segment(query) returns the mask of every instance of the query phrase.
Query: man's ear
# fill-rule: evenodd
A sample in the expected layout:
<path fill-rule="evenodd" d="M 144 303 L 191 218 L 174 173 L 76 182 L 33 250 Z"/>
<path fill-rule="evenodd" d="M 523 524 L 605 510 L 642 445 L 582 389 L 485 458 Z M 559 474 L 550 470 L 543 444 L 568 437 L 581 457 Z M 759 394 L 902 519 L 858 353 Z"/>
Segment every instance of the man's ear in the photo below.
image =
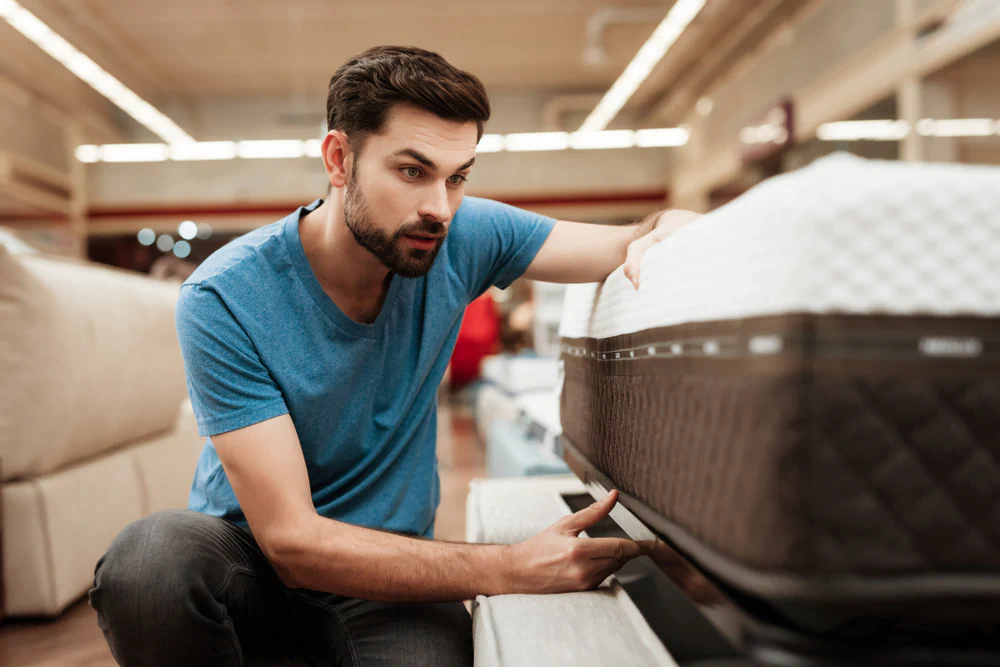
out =
<path fill-rule="evenodd" d="M 331 130 L 326 134 L 321 145 L 324 164 L 331 186 L 335 188 L 343 187 L 347 181 L 349 168 L 348 157 L 351 153 L 350 145 L 344 132 L 337 130 Z"/>

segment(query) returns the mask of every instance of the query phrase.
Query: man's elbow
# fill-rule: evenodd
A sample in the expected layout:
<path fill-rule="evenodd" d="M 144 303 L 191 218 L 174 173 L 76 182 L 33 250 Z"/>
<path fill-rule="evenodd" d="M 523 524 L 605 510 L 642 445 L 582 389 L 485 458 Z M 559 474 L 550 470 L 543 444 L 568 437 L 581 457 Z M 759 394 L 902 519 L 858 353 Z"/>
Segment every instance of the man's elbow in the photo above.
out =
<path fill-rule="evenodd" d="M 262 532 L 258 539 L 258 544 L 282 583 L 290 588 L 301 588 L 308 587 L 304 579 L 305 564 L 309 561 L 309 553 L 307 546 L 310 541 L 305 527 L 301 521 Z"/>

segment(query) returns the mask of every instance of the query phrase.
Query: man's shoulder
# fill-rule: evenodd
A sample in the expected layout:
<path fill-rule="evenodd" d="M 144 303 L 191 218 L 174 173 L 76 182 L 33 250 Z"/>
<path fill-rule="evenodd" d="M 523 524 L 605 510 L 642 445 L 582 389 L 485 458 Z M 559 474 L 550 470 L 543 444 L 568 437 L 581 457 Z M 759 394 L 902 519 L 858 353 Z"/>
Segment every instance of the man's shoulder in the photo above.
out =
<path fill-rule="evenodd" d="M 461 204 L 455 214 L 453 222 L 465 219 L 471 219 L 491 216 L 508 208 L 508 205 L 492 199 L 468 195 L 464 196 Z"/>
<path fill-rule="evenodd" d="M 232 240 L 217 250 L 204 260 L 185 282 L 184 285 L 212 286 L 228 275 L 249 272 L 257 273 L 260 268 L 257 264 L 261 257 L 262 249 L 281 243 L 286 218 L 254 230 Z"/>
<path fill-rule="evenodd" d="M 481 245 L 484 238 L 494 234 L 493 229 L 499 221 L 505 219 L 512 207 L 507 204 L 491 199 L 466 195 L 453 217 L 448 236 L 455 239 L 464 247 L 468 245 Z"/>

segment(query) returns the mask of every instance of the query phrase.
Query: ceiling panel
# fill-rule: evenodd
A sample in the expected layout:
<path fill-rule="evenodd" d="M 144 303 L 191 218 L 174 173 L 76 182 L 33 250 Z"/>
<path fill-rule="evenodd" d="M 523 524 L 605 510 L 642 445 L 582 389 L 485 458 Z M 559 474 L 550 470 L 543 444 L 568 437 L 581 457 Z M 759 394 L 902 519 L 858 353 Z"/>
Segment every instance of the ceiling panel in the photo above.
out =
<path fill-rule="evenodd" d="M 170 2 L 146 0 L 35 0 L 31 3 L 50 16 L 68 17 L 63 30 L 77 33 L 110 61 L 118 60 L 136 78 L 156 87 L 159 95 L 176 96 L 224 95 L 228 96 L 323 92 L 331 74 L 346 58 L 377 44 L 407 44 L 432 49 L 481 77 L 490 90 L 516 88 L 565 90 L 598 88 L 612 83 L 673 2 L 669 0 L 548 0 L 506 2 L 441 0 L 338 2 L 310 0 L 181 0 Z M 596 68 L 582 62 L 587 20 L 598 10 L 609 7 L 650 9 L 648 21 L 612 23 L 603 34 L 608 60 Z"/>

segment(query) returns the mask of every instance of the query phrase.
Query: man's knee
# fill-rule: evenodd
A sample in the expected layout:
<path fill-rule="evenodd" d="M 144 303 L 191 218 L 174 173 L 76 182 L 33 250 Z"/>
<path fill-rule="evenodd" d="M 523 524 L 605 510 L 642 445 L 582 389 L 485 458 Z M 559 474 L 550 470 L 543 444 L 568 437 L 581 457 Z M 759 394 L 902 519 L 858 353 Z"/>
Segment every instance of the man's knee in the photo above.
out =
<path fill-rule="evenodd" d="M 434 620 L 433 624 L 437 632 L 437 640 L 431 650 L 438 653 L 431 662 L 442 667 L 473 667 L 473 649 L 472 620 L 470 615 L 463 604 L 458 602 L 428 605 L 428 612 Z"/>
<path fill-rule="evenodd" d="M 137 595 L 157 589 L 172 588 L 171 584 L 184 577 L 177 571 L 189 564 L 184 556 L 187 535 L 196 519 L 188 515 L 194 514 L 180 510 L 170 510 L 154 514 L 129 524 L 114 539 L 106 552 L 99 560 L 95 568 L 94 588 L 91 592 L 91 597 L 97 596 L 104 602 L 123 600 L 135 601 Z"/>
<path fill-rule="evenodd" d="M 199 527 L 206 517 L 182 510 L 171 510 L 154 514 L 130 524 L 119 533 L 95 567 L 94 585 L 89 594 L 90 605 L 98 612 L 98 621 L 115 653 L 127 650 L 127 646 L 157 643 L 175 633 L 184 633 L 185 613 L 198 598 L 209 599 L 215 591 L 211 590 L 212 571 L 200 561 L 197 545 Z"/>
<path fill-rule="evenodd" d="M 430 664 L 442 667 L 471 667 L 473 663 L 472 619 L 461 602 L 408 604 L 367 602 L 358 600 L 339 608 L 349 639 L 358 660 L 362 665 L 385 666 L 407 662 L 411 664 Z"/>

